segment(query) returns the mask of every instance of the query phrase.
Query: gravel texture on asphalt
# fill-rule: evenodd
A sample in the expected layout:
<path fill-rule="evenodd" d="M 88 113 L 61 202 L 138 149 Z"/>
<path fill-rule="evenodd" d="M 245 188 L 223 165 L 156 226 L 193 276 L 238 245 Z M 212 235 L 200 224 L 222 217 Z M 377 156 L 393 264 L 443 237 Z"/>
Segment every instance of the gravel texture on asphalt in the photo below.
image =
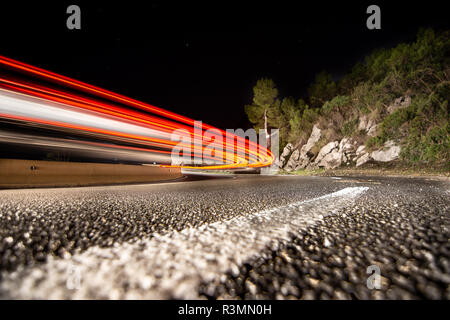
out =
<path fill-rule="evenodd" d="M 290 240 L 290 234 L 298 231 L 349 204 L 357 197 L 368 189 L 367 187 L 350 187 L 331 194 L 277 208 L 196 227 L 154 235 L 152 239 L 142 240 L 129 244 L 117 245 L 111 248 L 91 247 L 81 254 L 74 255 L 71 259 L 48 259 L 47 263 L 34 268 L 16 271 L 4 276 L 0 289 L 8 298 L 23 298 L 38 299 L 43 297 L 59 299 L 75 298 L 130 299 L 144 298 L 155 299 L 173 298 L 180 299 L 198 299 L 198 286 L 203 281 L 208 281 L 211 286 L 218 285 L 223 275 L 229 270 L 238 271 L 241 264 L 258 256 L 267 246 L 275 250 L 282 244 Z"/>
<path fill-rule="evenodd" d="M 230 270 L 220 270 L 220 281 L 203 280 L 194 295 L 209 298 L 336 298 L 340 299 L 391 298 L 449 298 L 449 249 L 450 207 L 448 182 L 413 179 L 369 178 L 348 178 L 338 179 L 315 177 L 240 177 L 235 179 L 218 179 L 147 185 L 58 189 L 0 190 L 0 294 L 3 298 L 32 296 L 32 292 L 14 293 L 14 285 L 24 284 L 19 275 L 33 274 L 44 282 L 48 277 L 39 273 L 52 261 L 75 260 L 93 250 L 104 250 L 132 246 L 131 256 L 104 257 L 105 261 L 118 258 L 124 264 L 135 261 L 144 248 L 138 250 L 140 242 L 155 241 L 166 234 L 181 234 L 179 230 L 199 230 L 223 221 L 242 219 L 252 214 L 323 196 L 349 187 L 370 188 L 346 206 L 336 206 L 332 215 L 298 229 L 289 231 L 289 238 L 278 241 L 277 246 L 258 247 L 259 254 L 248 255 Z M 366 287 L 367 267 L 374 264 L 380 267 L 382 289 L 370 290 Z M 107 297 L 133 297 L 125 295 L 131 284 L 124 281 L 120 285 L 120 292 Z M 172 291 L 167 289 L 160 297 L 186 297 L 176 293 L 177 284 L 175 280 Z M 139 285 L 150 289 L 153 280 L 145 278 Z M 94 292 L 86 292 L 79 297 L 100 297 Z M 168 248 L 177 251 L 177 243 L 172 243 Z M 253 232 L 243 227 L 242 234 Z M 307 213 L 315 213 L 312 206 Z M 141 292 L 137 297 L 147 296 Z M 66 297 L 77 297 L 75 293 Z"/>
<path fill-rule="evenodd" d="M 12 270 L 20 265 L 29 265 L 45 261 L 48 255 L 56 255 L 62 257 L 84 250 L 91 246 L 109 247 L 115 244 L 150 237 L 154 234 L 170 230 L 181 230 L 188 227 L 197 226 L 280 206 L 340 190 L 342 185 L 324 183 L 322 178 L 310 178 L 299 181 L 294 177 L 277 178 L 263 177 L 256 177 L 252 179 L 246 178 L 230 179 L 230 178 L 159 184 L 99 187 L 12 190 L 0 190 L 0 269 Z"/>
<path fill-rule="evenodd" d="M 229 272 L 221 285 L 212 287 L 205 283 L 200 287 L 200 294 L 207 298 L 226 299 L 446 299 L 450 299 L 450 195 L 448 183 L 432 183 L 428 181 L 403 179 L 395 180 L 386 178 L 372 184 L 369 191 L 360 196 L 353 205 L 344 208 L 302 231 L 278 250 L 268 250 L 259 258 L 249 261 L 241 266 L 238 274 Z M 373 264 L 379 267 L 381 288 L 377 290 L 368 290 L 367 279 L 372 273 L 367 273 L 367 268 Z"/>

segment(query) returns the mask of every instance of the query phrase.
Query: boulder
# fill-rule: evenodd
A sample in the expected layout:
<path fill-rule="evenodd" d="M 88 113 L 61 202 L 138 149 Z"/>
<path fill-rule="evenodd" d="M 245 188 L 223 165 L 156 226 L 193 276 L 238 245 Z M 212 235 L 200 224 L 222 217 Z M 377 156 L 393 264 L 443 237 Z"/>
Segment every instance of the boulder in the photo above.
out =
<path fill-rule="evenodd" d="M 349 162 L 354 160 L 356 158 L 357 142 L 357 141 L 350 138 L 343 138 L 339 144 L 339 151 L 342 152 L 342 162 L 345 163 L 349 164 Z"/>
<path fill-rule="evenodd" d="M 330 153 L 339 146 L 339 142 L 338 141 L 334 141 L 329 143 L 323 147 L 322 148 L 319 152 L 314 162 L 317 164 L 319 164 L 324 157 Z"/>
<path fill-rule="evenodd" d="M 345 157 L 340 147 L 340 143 L 338 141 L 334 141 L 329 143 L 322 148 L 319 152 L 314 162 L 314 167 L 329 169 L 333 169 L 338 167 L 341 165 L 343 157 Z"/>
<path fill-rule="evenodd" d="M 301 147 L 300 154 L 302 155 L 306 155 L 313 147 L 319 140 L 321 136 L 321 130 L 316 126 L 318 125 L 314 125 L 312 132 L 306 144 Z"/>
<path fill-rule="evenodd" d="M 366 163 L 371 160 L 370 154 L 366 152 L 364 152 L 357 158 L 356 163 L 356 167 L 358 167 Z"/>
<path fill-rule="evenodd" d="M 328 153 L 317 165 L 320 169 L 322 167 L 326 169 L 334 169 L 340 166 L 342 162 L 342 152 L 340 152 L 336 147 L 332 152 Z"/>
<path fill-rule="evenodd" d="M 392 161 L 398 158 L 400 154 L 401 149 L 399 145 L 395 145 L 394 141 L 390 140 L 385 143 L 383 148 L 372 152 L 371 156 L 375 161 L 382 162 L 387 162 Z"/>
<path fill-rule="evenodd" d="M 352 145 L 349 143 L 350 139 L 348 138 L 343 138 L 339 143 L 339 150 L 343 150 L 344 146 L 345 145 L 349 144 Z"/>
<path fill-rule="evenodd" d="M 331 142 L 325 145 L 319 152 L 313 163 L 311 163 L 307 168 L 320 168 L 333 169 L 338 167 L 344 163 L 349 164 L 349 161 L 354 161 L 356 158 L 357 145 L 357 141 L 355 141 L 350 138 L 343 138 L 340 142 L 338 141 Z M 361 152 L 362 148 L 359 148 Z"/>
<path fill-rule="evenodd" d="M 339 150 L 346 154 L 350 153 L 354 153 L 356 150 L 356 146 L 357 142 L 352 140 L 348 138 L 343 138 L 339 144 Z"/>
<path fill-rule="evenodd" d="M 366 146 L 362 145 L 358 147 L 356 151 L 356 156 L 358 157 L 364 154 L 365 152 L 365 147 Z"/>
<path fill-rule="evenodd" d="M 283 168 L 287 161 L 290 155 L 292 154 L 294 147 L 291 143 L 288 143 L 284 149 L 283 150 L 282 154 L 281 154 L 279 159 L 278 166 L 281 168 Z"/>
<path fill-rule="evenodd" d="M 300 153 L 298 149 L 295 149 L 292 153 L 285 167 L 285 168 L 287 171 L 291 171 L 296 170 L 297 164 L 298 166 L 299 157 Z"/>
<path fill-rule="evenodd" d="M 294 170 L 303 169 L 309 165 L 311 160 L 314 155 L 310 151 L 319 140 L 321 136 L 321 131 L 316 124 L 313 126 L 312 132 L 306 144 L 301 147 L 300 152 L 298 149 L 293 152 L 286 166 L 286 170 L 290 171 Z"/>
<path fill-rule="evenodd" d="M 300 157 L 299 161 L 297 165 L 296 170 L 301 169 L 303 169 L 307 167 L 310 163 L 310 162 L 312 155 L 308 153 L 304 154 L 301 154 Z"/>

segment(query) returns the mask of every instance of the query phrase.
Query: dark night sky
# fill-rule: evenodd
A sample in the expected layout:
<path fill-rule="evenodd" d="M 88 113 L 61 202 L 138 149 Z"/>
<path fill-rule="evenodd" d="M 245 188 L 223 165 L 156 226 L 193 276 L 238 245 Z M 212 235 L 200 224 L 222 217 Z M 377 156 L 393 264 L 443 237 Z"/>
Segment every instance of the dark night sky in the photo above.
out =
<path fill-rule="evenodd" d="M 408 1 L 357 2 L 343 1 L 314 1 L 312 5 L 304 1 L 281 2 L 277 1 L 261 2 L 210 1 L 206 2 L 138 1 L 97 2 L 73 0 L 54 2 L 35 1 L 28 3 L 2 4 L 0 8 L 0 54 L 57 72 L 167 109 L 224 128 L 249 127 L 242 107 L 251 101 L 252 87 L 258 78 L 265 76 L 274 78 L 283 96 L 301 97 L 317 72 L 328 70 L 337 79 L 373 49 L 381 46 L 390 47 L 400 42 L 413 40 L 419 27 L 448 28 L 448 18 L 443 1 L 426 1 L 419 3 Z M 382 12 L 382 30 L 369 31 L 366 27 L 366 7 L 371 4 L 379 4 Z M 65 23 L 67 16 L 66 9 L 69 4 L 79 4 L 82 12 L 82 30 L 67 30 Z"/>

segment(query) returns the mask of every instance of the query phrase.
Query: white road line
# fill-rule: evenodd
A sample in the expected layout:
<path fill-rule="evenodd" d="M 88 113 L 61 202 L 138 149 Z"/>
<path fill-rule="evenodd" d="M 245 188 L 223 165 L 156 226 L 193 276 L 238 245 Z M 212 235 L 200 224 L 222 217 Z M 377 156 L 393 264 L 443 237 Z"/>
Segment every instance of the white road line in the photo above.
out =
<path fill-rule="evenodd" d="M 95 298 L 118 299 L 162 299 L 167 298 L 196 299 L 199 283 L 206 281 L 213 285 L 220 282 L 226 272 L 238 273 L 238 266 L 259 256 L 268 248 L 275 250 L 282 244 L 290 240 L 293 234 L 298 234 L 307 227 L 349 205 L 360 195 L 368 189 L 367 187 L 350 187 L 331 194 L 273 209 L 193 228 L 188 228 L 178 232 L 168 232 L 164 234 L 154 234 L 151 239 L 144 239 L 137 242 L 120 244 L 110 248 L 92 247 L 85 251 L 65 259 L 50 257 L 46 263 L 32 268 L 22 268 L 11 273 L 3 272 L 0 285 L 0 298 L 77 299 Z M 79 282 L 79 288 L 73 286 Z"/>

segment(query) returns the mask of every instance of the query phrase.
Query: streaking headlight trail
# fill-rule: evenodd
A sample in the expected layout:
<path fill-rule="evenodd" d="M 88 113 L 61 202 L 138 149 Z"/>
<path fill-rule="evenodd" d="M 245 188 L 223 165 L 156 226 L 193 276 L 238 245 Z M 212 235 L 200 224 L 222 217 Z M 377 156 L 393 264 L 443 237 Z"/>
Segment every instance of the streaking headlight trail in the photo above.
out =
<path fill-rule="evenodd" d="M 156 162 L 162 165 L 186 168 L 217 169 L 230 169 L 250 167 L 266 167 L 274 161 L 274 155 L 266 148 L 256 142 L 172 112 L 52 72 L 4 57 L 0 56 L 0 66 L 6 71 L 0 74 L 0 121 L 12 121 L 23 126 L 37 127 L 59 132 L 58 143 L 53 139 L 48 139 L 48 145 L 68 146 L 72 149 L 89 150 L 99 148 L 109 157 L 115 153 L 123 157 L 126 152 L 128 158 L 144 162 L 148 160 Z M 28 135 L 26 140 L 17 133 L 17 143 L 46 144 L 45 139 L 37 136 L 33 141 Z M 0 137 L 8 142 L 14 140 L 9 132 Z M 75 141 L 65 137 L 67 135 L 80 137 Z M 174 161 L 174 154 L 181 156 L 182 161 Z"/>

